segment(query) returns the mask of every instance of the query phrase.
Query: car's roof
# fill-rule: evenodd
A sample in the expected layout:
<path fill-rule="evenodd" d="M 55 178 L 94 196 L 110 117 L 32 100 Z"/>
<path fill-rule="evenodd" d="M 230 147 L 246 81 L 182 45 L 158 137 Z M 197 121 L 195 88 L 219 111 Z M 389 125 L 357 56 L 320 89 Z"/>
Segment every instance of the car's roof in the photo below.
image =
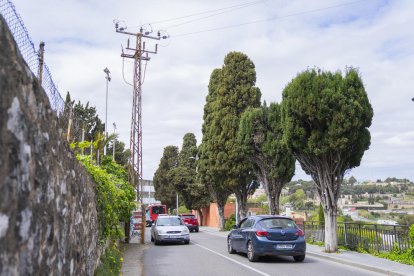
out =
<path fill-rule="evenodd" d="M 175 215 L 161 214 L 159 214 L 158 217 L 164 217 L 162 218 L 168 217 L 166 218 L 170 217 L 175 218 L 179 218 L 179 216 Z"/>
<path fill-rule="evenodd" d="M 194 216 L 194 214 L 189 213 L 185 213 L 183 214 L 179 214 L 179 216 Z"/>
<path fill-rule="evenodd" d="M 292 219 L 290 217 L 279 215 L 253 215 L 255 216 L 251 216 L 249 217 L 260 219 L 278 218 L 288 219 Z"/>

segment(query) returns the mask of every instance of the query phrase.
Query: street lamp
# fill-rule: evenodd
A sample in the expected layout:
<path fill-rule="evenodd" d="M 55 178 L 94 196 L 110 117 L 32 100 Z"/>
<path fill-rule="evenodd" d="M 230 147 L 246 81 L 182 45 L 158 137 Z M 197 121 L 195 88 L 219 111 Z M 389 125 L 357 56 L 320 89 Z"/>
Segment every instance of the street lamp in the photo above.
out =
<path fill-rule="evenodd" d="M 113 161 L 115 161 L 115 144 L 116 140 L 114 137 L 113 144 Z M 115 138 L 116 125 L 117 124 L 113 123 L 114 130 L 113 134 L 114 132 L 114 136 Z"/>
<path fill-rule="evenodd" d="M 176 215 L 178 215 L 179 202 L 178 201 L 178 193 L 176 193 Z"/>
<path fill-rule="evenodd" d="M 103 70 L 106 75 L 105 80 L 106 78 L 106 103 L 105 120 L 105 142 L 107 138 L 107 115 L 108 97 L 108 84 L 111 80 L 110 75 L 109 77 L 110 72 L 108 68 L 107 67 Z M 104 147 L 104 155 L 106 155 L 106 144 Z"/>

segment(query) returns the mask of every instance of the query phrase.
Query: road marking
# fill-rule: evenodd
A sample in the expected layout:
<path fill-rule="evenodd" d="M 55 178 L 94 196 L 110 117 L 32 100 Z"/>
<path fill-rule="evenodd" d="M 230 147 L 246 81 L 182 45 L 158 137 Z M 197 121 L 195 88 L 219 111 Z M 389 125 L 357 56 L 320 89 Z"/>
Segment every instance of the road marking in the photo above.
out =
<path fill-rule="evenodd" d="M 231 261 L 242 266 L 251 270 L 258 273 L 258 274 L 266 276 L 271 276 L 268 274 L 263 272 L 252 267 L 242 263 L 222 254 L 212 250 L 199 244 L 192 242 L 191 243 L 204 249 L 222 257 Z"/>

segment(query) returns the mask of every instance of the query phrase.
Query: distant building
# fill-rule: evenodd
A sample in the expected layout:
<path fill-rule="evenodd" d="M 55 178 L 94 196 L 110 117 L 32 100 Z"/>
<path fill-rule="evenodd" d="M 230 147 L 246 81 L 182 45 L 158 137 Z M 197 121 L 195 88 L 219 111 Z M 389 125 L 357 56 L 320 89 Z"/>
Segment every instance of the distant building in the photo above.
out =
<path fill-rule="evenodd" d="M 143 191 L 142 189 L 143 204 L 147 205 L 152 204 L 160 204 L 161 202 L 155 199 L 155 191 L 152 180 L 143 180 Z"/>

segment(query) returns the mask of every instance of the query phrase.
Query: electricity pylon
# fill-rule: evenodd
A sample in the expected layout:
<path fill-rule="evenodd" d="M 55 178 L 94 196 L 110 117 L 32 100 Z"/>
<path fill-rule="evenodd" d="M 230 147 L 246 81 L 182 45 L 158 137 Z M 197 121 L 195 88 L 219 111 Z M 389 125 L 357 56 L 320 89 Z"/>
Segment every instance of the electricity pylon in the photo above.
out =
<path fill-rule="evenodd" d="M 142 61 L 149 61 L 150 59 L 149 54 L 157 54 L 158 44 L 155 44 L 155 51 L 149 51 L 145 49 L 145 39 L 157 40 L 169 38 L 166 35 L 162 36 L 159 30 L 156 36 L 151 36 L 152 31 L 146 31 L 141 27 L 138 33 L 127 32 L 125 27 L 120 27 L 118 21 L 116 21 L 115 26 L 116 32 L 135 37 L 136 41 L 135 47 L 130 47 L 128 37 L 127 46 L 124 53 L 124 48 L 122 51 L 121 57 L 126 58 L 130 58 L 134 60 L 133 85 L 133 93 L 132 116 L 131 121 L 129 171 L 129 180 L 136 190 L 138 203 L 141 207 L 141 212 L 145 212 L 142 208 L 143 198 L 142 194 L 143 178 L 142 129 Z M 141 235 L 141 242 L 143 242 L 144 235 Z M 145 228 L 145 219 L 143 222 Z M 144 227 L 141 231 L 145 231 Z"/>
<path fill-rule="evenodd" d="M 159 40 L 163 38 L 168 38 L 165 36 L 161 36 L 160 32 L 158 32 L 157 36 L 150 36 L 151 31 L 144 31 L 141 27 L 138 33 L 127 32 L 125 27 L 120 27 L 118 22 L 115 23 L 116 32 L 132 36 L 136 38 L 136 46 L 131 48 L 129 44 L 129 38 L 126 48 L 122 50 L 121 57 L 134 59 L 133 90 L 133 100 L 131 125 L 130 148 L 130 160 L 129 179 L 132 185 L 139 191 L 139 190 L 143 174 L 142 173 L 142 61 L 149 61 L 150 59 L 149 54 L 157 54 L 158 44 L 155 44 L 155 51 L 149 51 L 145 49 L 145 39 Z M 141 200 L 141 195 L 137 193 L 138 200 Z"/>

